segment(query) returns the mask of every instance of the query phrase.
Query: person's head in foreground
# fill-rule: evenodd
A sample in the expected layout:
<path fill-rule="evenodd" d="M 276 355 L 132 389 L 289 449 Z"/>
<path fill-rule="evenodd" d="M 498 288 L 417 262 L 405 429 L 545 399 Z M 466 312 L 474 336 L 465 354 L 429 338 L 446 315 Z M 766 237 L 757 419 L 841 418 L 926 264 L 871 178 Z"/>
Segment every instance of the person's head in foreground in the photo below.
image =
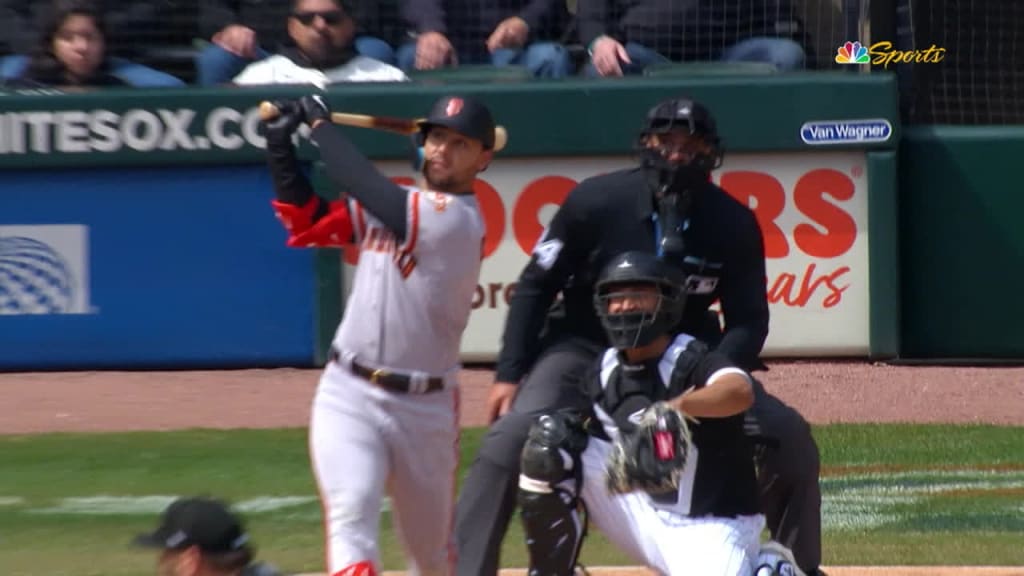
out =
<path fill-rule="evenodd" d="M 159 551 L 156 575 L 161 576 L 266 576 L 277 574 L 276 570 L 260 564 L 253 564 L 254 552 L 248 535 L 240 518 L 230 511 L 226 503 L 213 498 L 194 497 L 178 499 L 168 506 L 161 516 L 159 526 L 152 532 L 137 535 L 132 542 L 137 546 Z"/>

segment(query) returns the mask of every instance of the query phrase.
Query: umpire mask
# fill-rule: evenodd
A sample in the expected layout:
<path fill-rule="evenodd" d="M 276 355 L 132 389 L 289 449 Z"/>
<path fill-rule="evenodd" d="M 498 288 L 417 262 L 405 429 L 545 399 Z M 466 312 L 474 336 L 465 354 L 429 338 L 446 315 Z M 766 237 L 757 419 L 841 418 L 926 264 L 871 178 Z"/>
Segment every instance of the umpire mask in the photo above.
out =
<path fill-rule="evenodd" d="M 641 163 L 657 205 L 658 253 L 672 260 L 681 260 L 685 255 L 683 229 L 693 198 L 693 191 L 709 180 L 711 171 L 722 165 L 722 152 L 714 119 L 704 106 L 688 98 L 680 98 L 662 102 L 650 109 L 636 144 Z"/>
<path fill-rule="evenodd" d="M 712 171 L 721 165 L 723 154 L 714 119 L 708 110 L 701 104 L 688 98 L 679 98 L 661 102 L 648 111 L 643 127 L 636 143 L 641 165 L 647 176 L 650 186 L 657 198 L 670 194 L 688 195 L 692 189 L 708 181 Z"/>
<path fill-rule="evenodd" d="M 682 270 L 648 253 L 628 252 L 613 258 L 603 270 L 595 285 L 594 306 L 611 345 L 620 350 L 641 347 L 651 343 L 659 336 L 670 332 L 681 320 L 686 297 Z"/>

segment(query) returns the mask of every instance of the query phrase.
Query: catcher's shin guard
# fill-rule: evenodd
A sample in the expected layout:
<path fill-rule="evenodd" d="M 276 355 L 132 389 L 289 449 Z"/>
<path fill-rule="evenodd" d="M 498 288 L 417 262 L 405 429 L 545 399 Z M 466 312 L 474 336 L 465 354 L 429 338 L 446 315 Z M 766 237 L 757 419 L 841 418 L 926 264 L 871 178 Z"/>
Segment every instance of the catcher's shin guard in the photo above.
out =
<path fill-rule="evenodd" d="M 535 493 L 521 487 L 519 491 L 519 503 L 530 561 L 528 576 L 573 576 L 586 528 L 586 519 L 573 504 L 577 499 L 566 490 L 560 489 L 547 493 Z"/>
<path fill-rule="evenodd" d="M 586 518 L 580 511 L 581 505 L 578 495 L 582 481 L 580 455 L 586 447 L 587 436 L 577 415 L 563 413 L 542 415 L 531 427 L 522 455 L 518 498 L 530 559 L 529 576 L 572 576 L 586 529 Z"/>

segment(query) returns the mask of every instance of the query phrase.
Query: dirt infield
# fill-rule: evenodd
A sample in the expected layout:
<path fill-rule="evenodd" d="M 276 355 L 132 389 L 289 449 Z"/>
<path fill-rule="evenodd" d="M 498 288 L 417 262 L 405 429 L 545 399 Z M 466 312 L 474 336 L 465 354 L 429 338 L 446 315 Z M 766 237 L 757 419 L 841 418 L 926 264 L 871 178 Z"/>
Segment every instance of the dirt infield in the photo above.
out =
<path fill-rule="evenodd" d="M 5 399 L 0 414 L 0 434 L 40 433 L 54 431 L 100 431 L 167 430 L 196 427 L 231 428 L 301 427 L 307 424 L 309 405 L 319 377 L 319 370 L 279 369 L 230 371 L 22 373 L 0 374 L 0 395 Z M 860 362 L 799 362 L 769 362 L 770 371 L 757 374 L 770 391 L 799 410 L 813 424 L 848 422 L 981 423 L 1024 426 L 1024 368 L 898 367 Z M 484 367 L 464 370 L 461 420 L 464 426 L 484 425 L 482 408 L 493 373 Z"/>
<path fill-rule="evenodd" d="M 80 432 L 90 431 L 171 430 L 189 428 L 266 428 L 306 426 L 310 402 L 318 380 L 319 370 L 280 369 L 179 372 L 0 373 L 0 394 L 5 399 L 0 414 L 0 434 L 31 434 L 58 431 Z M 770 371 L 758 374 L 768 390 L 799 410 L 813 424 L 848 422 L 979 423 L 1024 426 L 1024 368 L 898 367 L 860 362 L 769 362 Z M 829 567 L 829 576 L 1024 576 L 1024 568 L 900 567 Z M 464 426 L 484 425 L 483 405 L 493 373 L 484 367 L 464 370 L 461 421 Z M 650 572 L 629 568 L 592 569 L 593 576 L 647 576 Z M 502 576 L 520 576 L 524 571 L 507 570 Z"/>

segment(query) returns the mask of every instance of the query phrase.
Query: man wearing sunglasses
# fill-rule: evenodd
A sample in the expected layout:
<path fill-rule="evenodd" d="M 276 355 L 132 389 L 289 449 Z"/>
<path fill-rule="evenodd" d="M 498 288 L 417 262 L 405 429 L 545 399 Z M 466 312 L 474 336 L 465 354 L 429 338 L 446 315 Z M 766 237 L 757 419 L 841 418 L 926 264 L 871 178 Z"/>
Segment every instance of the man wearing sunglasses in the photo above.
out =
<path fill-rule="evenodd" d="M 322 0 L 314 2 L 302 0 L 202 0 L 200 8 L 200 26 L 205 37 L 211 39 L 211 44 L 196 57 L 197 84 L 212 85 L 228 83 L 249 65 L 280 53 L 303 67 L 324 70 L 336 68 L 358 55 L 388 64 L 394 63 L 394 52 L 390 45 L 369 30 L 379 20 L 375 17 L 376 3 L 363 0 L 357 6 L 348 0 Z M 274 79 L 252 83 L 308 83 L 288 77 L 282 82 Z M 395 78 L 381 77 L 379 71 L 368 79 L 387 81 Z M 394 76 L 393 70 L 384 76 Z M 297 36 L 304 40 L 304 47 Z"/>
<path fill-rule="evenodd" d="M 402 71 L 386 63 L 358 54 L 353 44 L 356 24 L 339 0 L 294 0 L 294 9 L 288 18 L 287 28 L 291 43 L 278 54 L 249 65 L 232 82 L 238 85 L 288 84 L 312 84 L 322 88 L 329 84 L 345 82 L 387 82 L 408 80 Z"/>

